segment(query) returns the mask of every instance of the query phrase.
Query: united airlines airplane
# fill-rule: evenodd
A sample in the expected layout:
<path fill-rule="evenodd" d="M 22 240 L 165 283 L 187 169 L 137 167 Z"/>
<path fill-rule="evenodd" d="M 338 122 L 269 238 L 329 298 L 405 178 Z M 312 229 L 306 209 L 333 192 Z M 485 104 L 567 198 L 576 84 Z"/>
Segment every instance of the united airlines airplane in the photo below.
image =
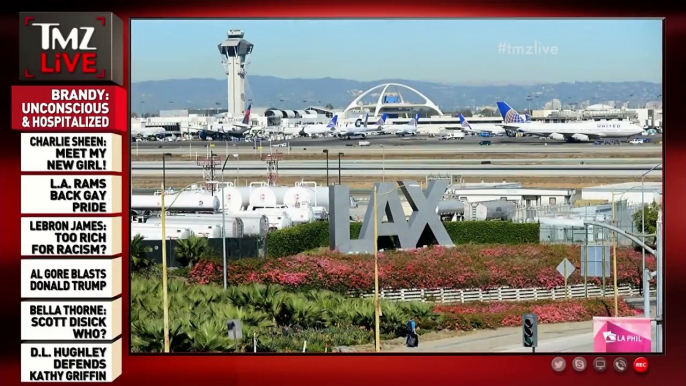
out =
<path fill-rule="evenodd" d="M 416 114 L 414 118 L 409 121 L 406 125 L 399 125 L 395 131 L 394 129 L 396 135 L 404 137 L 406 135 L 416 136 L 417 134 L 419 118 L 419 114 Z"/>
<path fill-rule="evenodd" d="M 558 140 L 565 140 L 569 142 L 582 141 L 588 141 L 597 139 L 612 138 L 628 138 L 643 133 L 643 128 L 630 122 L 624 121 L 590 121 L 559 123 L 549 123 L 527 122 L 526 119 L 504 102 L 497 102 L 499 110 L 504 120 L 503 128 L 507 130 L 514 130 L 524 133 L 542 137 L 547 137 Z"/>
<path fill-rule="evenodd" d="M 150 139 L 154 138 L 156 139 L 163 140 L 166 136 L 166 130 L 162 127 L 142 127 L 138 129 L 131 129 L 131 135 L 132 139 Z"/>
<path fill-rule="evenodd" d="M 500 126 L 493 124 L 470 124 L 464 117 L 460 112 L 459 117 L 460 123 L 463 131 L 477 133 L 484 133 L 497 134 L 495 135 L 501 134 L 505 134 L 505 130 Z"/>
<path fill-rule="evenodd" d="M 387 114 L 383 114 L 379 119 L 374 125 L 368 126 L 368 113 L 366 113 L 364 117 L 364 121 L 361 119 L 357 119 L 354 125 L 350 127 L 345 127 L 338 130 L 337 136 L 340 138 L 345 138 L 349 140 L 353 136 L 360 136 L 365 139 L 370 132 L 377 132 L 383 129 Z"/>
<path fill-rule="evenodd" d="M 307 136 L 314 137 L 324 135 L 331 133 L 332 134 L 336 132 L 338 116 L 334 115 L 331 121 L 326 125 L 319 124 L 311 125 L 307 125 L 303 126 L 300 132 L 300 136 Z"/>

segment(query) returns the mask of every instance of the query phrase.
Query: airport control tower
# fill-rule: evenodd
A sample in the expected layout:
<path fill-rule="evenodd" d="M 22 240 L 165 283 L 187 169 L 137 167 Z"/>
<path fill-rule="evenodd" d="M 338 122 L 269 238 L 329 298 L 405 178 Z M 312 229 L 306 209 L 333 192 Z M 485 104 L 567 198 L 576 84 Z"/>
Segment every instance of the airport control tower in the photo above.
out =
<path fill-rule="evenodd" d="M 228 111 L 232 118 L 241 117 L 245 110 L 245 84 L 247 57 L 253 50 L 253 44 L 243 39 L 245 33 L 241 30 L 229 30 L 227 39 L 218 46 L 227 77 L 228 85 Z"/>

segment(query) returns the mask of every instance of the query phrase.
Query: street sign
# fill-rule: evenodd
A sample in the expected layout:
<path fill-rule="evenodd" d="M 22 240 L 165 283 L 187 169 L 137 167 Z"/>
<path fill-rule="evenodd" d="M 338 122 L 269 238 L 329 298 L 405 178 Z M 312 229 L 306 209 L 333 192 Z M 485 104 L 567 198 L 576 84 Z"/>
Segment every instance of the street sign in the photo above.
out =
<path fill-rule="evenodd" d="M 557 270 L 566 280 L 574 272 L 575 268 L 573 264 L 566 258 L 557 266 Z"/>
<path fill-rule="evenodd" d="M 588 246 L 588 255 L 586 258 L 586 246 L 581 246 L 581 267 L 580 267 L 582 275 L 587 273 L 587 277 L 603 277 L 604 272 L 604 277 L 609 278 L 611 270 L 610 266 L 611 256 L 609 246 Z M 588 271 L 586 271 L 586 259 L 588 262 Z M 603 259 L 604 261 L 605 268 L 603 271 Z"/>

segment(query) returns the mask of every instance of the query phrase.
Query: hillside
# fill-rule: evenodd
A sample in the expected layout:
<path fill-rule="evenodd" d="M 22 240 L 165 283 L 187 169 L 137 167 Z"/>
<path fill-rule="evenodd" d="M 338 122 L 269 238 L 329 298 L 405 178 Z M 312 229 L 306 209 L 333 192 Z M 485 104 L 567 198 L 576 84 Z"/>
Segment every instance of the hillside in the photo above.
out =
<path fill-rule="evenodd" d="M 314 79 L 286 79 L 269 76 L 250 75 L 246 95 L 256 106 L 289 109 L 297 109 L 312 105 L 332 105 L 337 108 L 344 108 L 360 93 L 378 84 L 391 82 L 405 84 L 418 90 L 435 102 L 445 113 L 472 106 L 495 105 L 496 100 L 504 100 L 514 107 L 520 109 L 528 108 L 527 95 L 539 95 L 531 101 L 531 108 L 541 108 L 544 103 L 556 97 L 564 104 L 588 101 L 592 104 L 609 100 L 622 101 L 631 101 L 633 108 L 636 103 L 643 104 L 648 101 L 658 100 L 662 90 L 661 84 L 645 82 L 586 82 L 527 85 L 492 86 L 476 85 L 453 85 L 411 80 L 381 80 L 370 82 L 330 78 Z M 226 107 L 226 79 L 178 79 L 132 83 L 132 111 L 137 112 L 156 112 L 161 109 Z M 404 97 L 411 102 L 419 101 L 409 92 L 399 89 Z"/>

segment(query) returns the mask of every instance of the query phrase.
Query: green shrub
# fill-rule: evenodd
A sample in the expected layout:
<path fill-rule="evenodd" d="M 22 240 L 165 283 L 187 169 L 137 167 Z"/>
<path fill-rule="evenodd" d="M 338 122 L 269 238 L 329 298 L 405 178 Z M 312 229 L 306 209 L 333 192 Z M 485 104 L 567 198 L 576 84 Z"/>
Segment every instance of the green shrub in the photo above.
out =
<path fill-rule="evenodd" d="M 467 222 L 444 222 L 445 227 L 452 240 L 457 244 L 529 244 L 538 243 L 540 238 L 539 223 L 516 223 L 501 221 L 469 221 Z M 310 250 L 329 246 L 329 222 L 314 222 L 271 232 L 267 238 L 268 257 L 281 257 L 295 255 Z M 362 223 L 353 223 L 350 224 L 351 238 L 355 239 L 359 237 Z"/>

